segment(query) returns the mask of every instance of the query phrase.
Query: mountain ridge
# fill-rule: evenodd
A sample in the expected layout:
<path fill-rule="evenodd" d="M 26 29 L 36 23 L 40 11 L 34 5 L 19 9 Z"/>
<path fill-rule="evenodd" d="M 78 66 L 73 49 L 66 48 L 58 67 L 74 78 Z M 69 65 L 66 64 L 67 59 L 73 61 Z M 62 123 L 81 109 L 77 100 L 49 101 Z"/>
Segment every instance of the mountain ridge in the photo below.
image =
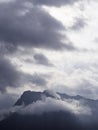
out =
<path fill-rule="evenodd" d="M 49 90 L 44 90 L 43 92 L 39 92 L 38 90 L 38 92 L 34 91 L 26 90 L 28 91 L 24 91 L 22 95 L 20 97 L 16 102 L 14 105 L 17 106 L 18 105 L 22 105 L 24 102 L 25 105 L 29 105 L 30 103 L 35 102 L 42 99 L 42 96 L 44 96 L 52 98 L 59 98 L 57 99 L 61 98 L 62 100 L 67 99 L 82 100 L 88 101 L 91 102 L 98 102 L 98 100 L 91 99 L 81 96 L 82 95 L 71 96 L 65 93 L 55 92 L 53 92 Z"/>
<path fill-rule="evenodd" d="M 17 108 L 17 107 L 21 108 L 22 105 L 22 109 L 20 109 L 17 111 L 12 112 L 8 117 L 1 121 L 0 122 L 0 129 L 3 130 L 36 130 L 48 130 L 52 129 L 61 130 L 98 130 L 98 122 L 97 124 L 98 116 L 98 109 L 97 111 L 98 106 L 98 102 L 97 100 L 89 99 L 79 95 L 73 96 L 68 95 L 63 93 L 58 93 L 60 92 L 55 93 L 51 91 L 47 90 L 46 90 L 42 92 L 29 91 L 25 91 L 16 102 L 13 107 Z M 85 111 L 86 107 L 86 106 L 90 108 L 92 111 L 91 110 L 91 115 L 89 115 L 86 113 L 82 115 L 78 113 L 78 114 L 73 113 L 72 110 L 70 111 L 67 109 L 72 107 L 77 111 L 77 110 L 81 113 L 84 113 L 81 111 Z M 45 112 L 41 113 L 38 113 L 38 111 L 43 111 L 46 110 Z M 52 111 L 47 110 L 45 109 L 53 109 L 53 111 Z M 64 109 L 67 107 L 65 106 L 68 105 L 68 107 L 65 111 Z M 78 109 L 74 108 L 74 107 L 78 107 Z M 82 107 L 80 106 L 83 106 L 83 109 L 81 109 Z M 57 107 L 60 107 L 60 109 L 58 108 Z M 54 110 L 57 109 L 57 111 Z M 25 112 L 29 111 L 28 112 L 28 113 Z M 66 104 L 61 104 L 64 103 Z M 88 113 L 88 108 L 87 111 Z M 62 106 L 62 110 L 61 108 Z M 32 112 L 33 110 L 33 114 Z"/>

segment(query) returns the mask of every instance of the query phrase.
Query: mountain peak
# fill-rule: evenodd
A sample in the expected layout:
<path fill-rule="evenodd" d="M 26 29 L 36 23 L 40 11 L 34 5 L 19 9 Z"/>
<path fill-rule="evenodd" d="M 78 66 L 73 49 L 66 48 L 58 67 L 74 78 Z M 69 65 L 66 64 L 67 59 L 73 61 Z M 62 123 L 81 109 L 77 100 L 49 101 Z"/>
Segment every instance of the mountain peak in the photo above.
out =
<path fill-rule="evenodd" d="M 49 90 L 46 90 L 42 92 L 37 92 L 28 90 L 28 91 L 23 92 L 23 93 L 20 98 L 19 98 L 15 104 L 16 105 L 22 105 L 23 104 L 28 105 L 33 102 L 35 102 L 42 99 L 43 96 L 48 97 L 54 98 L 58 98 L 59 96 L 55 93 Z"/>
<path fill-rule="evenodd" d="M 24 104 L 27 105 L 33 102 L 36 102 L 37 100 L 41 100 L 41 95 L 42 93 L 41 92 L 29 91 L 25 91 L 15 104 L 16 105 L 20 105 Z"/>

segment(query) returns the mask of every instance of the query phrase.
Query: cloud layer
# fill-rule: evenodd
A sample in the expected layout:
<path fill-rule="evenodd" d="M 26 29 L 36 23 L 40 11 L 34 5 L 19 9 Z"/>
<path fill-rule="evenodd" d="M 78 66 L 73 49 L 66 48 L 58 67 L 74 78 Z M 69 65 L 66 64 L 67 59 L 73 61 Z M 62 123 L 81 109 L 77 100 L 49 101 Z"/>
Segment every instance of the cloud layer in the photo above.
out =
<path fill-rule="evenodd" d="M 73 3 L 80 1 L 78 0 L 59 0 L 61 1 L 57 0 L 40 0 L 42 1 L 38 0 L 30 0 L 33 1 L 34 4 L 39 5 L 53 6 L 61 6 L 69 4 L 70 5 L 75 4 Z"/>
<path fill-rule="evenodd" d="M 0 6 L 0 39 L 1 43 L 0 44 L 4 44 L 6 47 L 8 43 L 10 48 L 10 46 L 18 47 L 16 46 L 29 47 L 43 48 L 52 49 L 63 49 L 65 48 L 69 50 L 75 48 L 72 46 L 62 42 L 64 38 L 68 40 L 66 36 L 65 38 L 60 32 L 60 31 L 64 31 L 65 27 L 58 21 L 54 18 L 48 13 L 43 9 L 40 7 L 33 6 L 32 4 L 21 1 L 20 0 L 20 4 L 17 0 L 15 2 L 1 3 Z"/>
<path fill-rule="evenodd" d="M 63 101 L 50 98 L 47 98 L 41 101 L 37 101 L 36 103 L 33 103 L 29 105 L 28 106 L 23 108 L 24 109 L 19 110 L 20 115 L 21 114 L 25 114 L 23 115 L 28 114 L 26 115 L 30 114 L 28 115 L 35 114 L 42 114 L 46 112 L 46 113 L 51 112 L 53 112 L 66 111 L 64 112 L 68 111 L 77 115 L 78 114 L 82 115 L 80 114 L 87 115 L 91 115 L 91 111 L 90 108 L 87 107 L 80 104 L 80 102 L 76 101 L 72 101 L 74 100 L 70 101 L 66 100 L 67 101 Z"/>
<path fill-rule="evenodd" d="M 1 118 L 0 120 L 4 119 L 8 115 L 15 112 L 21 115 L 41 115 L 45 113 L 54 112 L 58 112 L 63 111 L 61 112 L 66 112 L 76 115 L 77 117 L 86 116 L 91 116 L 92 114 L 91 108 L 86 105 L 83 104 L 80 100 L 68 99 L 62 100 L 59 98 L 60 99 L 56 98 L 46 97 L 42 95 L 42 99 L 32 103 L 26 106 L 24 104 L 20 106 L 15 106 L 8 109 L 4 109 L 2 110 L 1 108 L 0 113 L 0 118 Z"/>
<path fill-rule="evenodd" d="M 10 61 L 5 58 L 0 57 L 0 91 L 5 91 L 6 87 L 10 86 L 11 87 L 19 87 L 20 85 L 19 80 L 20 82 L 21 74 L 18 70 L 17 70 L 15 66 L 10 63 Z"/>

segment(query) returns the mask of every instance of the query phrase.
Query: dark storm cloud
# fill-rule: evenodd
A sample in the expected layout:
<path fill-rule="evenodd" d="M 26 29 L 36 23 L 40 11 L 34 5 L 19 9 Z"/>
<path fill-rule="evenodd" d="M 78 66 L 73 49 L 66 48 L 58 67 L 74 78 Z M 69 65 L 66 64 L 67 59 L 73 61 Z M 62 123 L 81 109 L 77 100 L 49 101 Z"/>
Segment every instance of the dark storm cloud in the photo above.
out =
<path fill-rule="evenodd" d="M 9 86 L 12 87 L 20 87 L 18 86 L 19 84 L 20 76 L 20 72 L 17 70 L 15 66 L 10 63 L 10 61 L 4 58 L 0 57 L 0 91 L 4 91 L 7 89 L 5 88 Z"/>
<path fill-rule="evenodd" d="M 35 6 L 31 5 L 31 7 L 27 6 L 25 2 L 26 1 L 20 1 L 16 0 L 15 2 L 4 3 L 0 4 L 0 39 L 1 43 L 0 44 L 5 44 L 5 45 L 9 44 L 9 46 L 14 46 L 14 48 L 17 48 L 17 46 L 28 47 L 42 48 L 53 49 L 61 49 L 65 48 L 69 50 L 74 49 L 74 48 L 70 43 L 69 45 L 62 42 L 62 40 L 65 38 L 68 42 L 68 38 L 61 34 L 60 31 L 64 31 L 65 29 L 63 25 L 58 21 L 54 18 L 48 13 L 40 7 Z"/>
<path fill-rule="evenodd" d="M 36 64 L 38 64 L 46 66 L 53 66 L 52 62 L 51 64 L 50 62 L 46 56 L 40 53 L 36 54 L 35 53 L 34 57 Z"/>
<path fill-rule="evenodd" d="M 75 3 L 76 2 L 81 1 L 79 0 L 31 0 L 29 1 L 33 1 L 34 4 L 39 5 L 53 6 L 58 6 L 71 5 Z"/>
<path fill-rule="evenodd" d="M 23 87 L 25 85 L 30 83 L 35 85 L 38 86 L 45 86 L 46 88 L 47 84 L 47 81 L 44 75 L 38 74 L 33 74 L 33 75 L 25 73 L 17 69 L 17 67 L 11 63 L 12 62 L 7 59 L 3 57 L 0 57 L 0 90 L 1 92 L 5 92 L 7 87 L 15 88 L 19 87 Z"/>

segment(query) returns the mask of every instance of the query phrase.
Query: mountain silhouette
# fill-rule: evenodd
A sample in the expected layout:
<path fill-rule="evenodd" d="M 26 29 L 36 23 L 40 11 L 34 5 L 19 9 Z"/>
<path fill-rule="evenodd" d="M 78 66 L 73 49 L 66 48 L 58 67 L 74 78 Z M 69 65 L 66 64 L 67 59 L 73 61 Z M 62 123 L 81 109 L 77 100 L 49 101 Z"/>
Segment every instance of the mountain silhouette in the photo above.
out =
<path fill-rule="evenodd" d="M 81 96 L 80 95 L 74 96 L 70 96 L 66 94 L 59 93 L 55 93 L 51 91 L 46 90 L 42 92 L 26 91 L 24 92 L 16 102 L 13 107 L 18 107 L 23 105 L 24 108 L 30 105 L 31 103 L 33 107 L 34 102 L 35 103 L 44 99 L 42 98 L 47 98 L 54 99 L 58 101 L 64 101 L 69 100 L 80 101 L 91 109 L 92 113 L 89 117 L 89 115 L 84 115 L 80 116 L 81 118 L 73 113 L 69 111 L 66 110 L 66 111 L 61 110 L 57 111 L 53 111 L 45 112 L 41 114 L 20 114 L 16 112 L 10 113 L 10 115 L 6 118 L 0 122 L 0 130 L 54 130 L 52 129 L 61 130 L 98 130 L 98 122 L 97 124 L 98 116 L 98 100 L 89 99 Z M 49 106 L 51 104 L 50 102 Z M 42 108 L 38 108 L 41 109 L 43 109 Z M 40 105 L 38 106 L 40 107 Z"/>

